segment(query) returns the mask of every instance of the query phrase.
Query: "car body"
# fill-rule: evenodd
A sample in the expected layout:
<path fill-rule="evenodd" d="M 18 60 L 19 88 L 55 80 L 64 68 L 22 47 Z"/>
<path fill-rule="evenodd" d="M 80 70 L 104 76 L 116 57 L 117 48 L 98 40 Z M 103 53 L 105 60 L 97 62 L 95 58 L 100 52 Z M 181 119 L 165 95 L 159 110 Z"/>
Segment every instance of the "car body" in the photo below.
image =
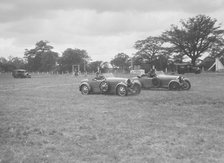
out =
<path fill-rule="evenodd" d="M 131 79 L 127 78 L 120 78 L 111 76 L 107 77 L 103 75 L 98 76 L 100 77 L 96 77 L 92 79 L 86 79 L 82 80 L 80 85 L 79 88 L 79 89 L 83 95 L 92 94 L 116 94 L 120 96 L 124 96 L 132 94 L 139 94 L 141 91 L 141 85 L 139 81 L 132 81 Z"/>
<path fill-rule="evenodd" d="M 31 78 L 31 75 L 24 69 L 17 69 L 12 72 L 12 76 L 15 78 Z"/>
<path fill-rule="evenodd" d="M 193 73 L 197 74 L 201 73 L 201 68 L 197 66 L 195 66 L 189 63 L 178 63 L 174 64 L 177 66 L 177 72 L 180 74 L 189 73 Z"/>
<path fill-rule="evenodd" d="M 191 84 L 188 78 L 182 77 L 183 76 L 170 75 L 166 74 L 159 72 L 161 73 L 156 72 L 154 76 L 149 76 L 151 75 L 146 74 L 136 77 L 132 78 L 135 80 L 141 81 L 140 82 L 142 86 L 142 89 L 162 88 L 167 88 L 170 90 L 188 90 L 191 88 Z"/>

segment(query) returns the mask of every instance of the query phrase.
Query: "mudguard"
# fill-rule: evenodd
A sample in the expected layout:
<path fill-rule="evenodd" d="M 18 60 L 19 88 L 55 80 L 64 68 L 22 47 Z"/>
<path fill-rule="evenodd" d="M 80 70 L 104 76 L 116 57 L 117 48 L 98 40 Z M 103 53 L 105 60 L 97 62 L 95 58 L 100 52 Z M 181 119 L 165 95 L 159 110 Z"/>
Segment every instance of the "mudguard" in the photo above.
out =
<path fill-rule="evenodd" d="M 81 90 L 82 85 L 87 85 L 87 86 L 91 92 L 91 87 L 88 82 L 82 82 L 80 86 L 79 87 L 80 92 Z"/>
<path fill-rule="evenodd" d="M 189 82 L 190 82 L 189 78 L 185 78 L 182 80 L 185 80 Z"/>
<path fill-rule="evenodd" d="M 118 86 L 122 85 L 126 87 L 127 87 L 127 84 L 126 84 L 122 82 L 121 82 L 117 84 L 115 88 L 115 92 L 116 91 Z"/>
<path fill-rule="evenodd" d="M 134 79 L 133 84 L 137 84 L 141 87 L 139 88 L 142 88 L 142 85 L 140 81 L 139 80 L 135 80 Z"/>
<path fill-rule="evenodd" d="M 180 86 L 180 82 L 176 80 L 171 80 L 168 85 L 168 89 L 170 85 L 170 83 L 175 82 L 179 84 Z"/>

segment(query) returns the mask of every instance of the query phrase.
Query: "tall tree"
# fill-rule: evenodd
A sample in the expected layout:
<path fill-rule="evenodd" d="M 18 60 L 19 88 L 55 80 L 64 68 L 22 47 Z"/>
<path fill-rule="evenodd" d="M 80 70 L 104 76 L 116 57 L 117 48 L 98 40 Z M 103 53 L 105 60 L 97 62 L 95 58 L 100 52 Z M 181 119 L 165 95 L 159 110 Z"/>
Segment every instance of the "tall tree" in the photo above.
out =
<path fill-rule="evenodd" d="M 122 70 L 128 70 L 129 66 L 130 66 L 129 59 L 130 58 L 127 54 L 123 53 L 119 53 L 110 61 L 111 65 L 115 66 Z"/>
<path fill-rule="evenodd" d="M 50 42 L 46 41 L 42 41 L 42 40 L 38 42 L 37 42 L 35 46 L 35 48 L 28 50 L 29 49 L 25 49 L 25 53 L 24 55 L 28 62 L 28 69 L 31 71 L 40 71 L 42 62 L 41 60 L 44 53 L 51 52 L 51 49 L 52 51 L 53 47 L 47 44 Z"/>
<path fill-rule="evenodd" d="M 220 39 L 214 42 L 212 48 L 209 50 L 210 54 L 209 56 L 213 58 L 220 57 L 224 57 L 224 38 L 220 38 Z"/>
<path fill-rule="evenodd" d="M 101 73 L 106 73 L 111 72 L 109 71 L 113 68 L 111 64 L 112 63 L 110 63 L 106 61 L 107 62 L 102 62 L 100 65 L 100 69 Z"/>
<path fill-rule="evenodd" d="M 26 64 L 24 59 L 23 58 L 15 57 L 10 57 L 8 63 L 9 63 L 15 67 L 15 68 L 20 69 L 18 68 L 24 69 Z"/>
<path fill-rule="evenodd" d="M 58 57 L 58 53 L 50 51 L 46 52 L 44 52 L 41 56 L 41 64 L 40 71 L 44 72 L 48 72 L 54 70 L 56 66 L 56 64 Z"/>
<path fill-rule="evenodd" d="M 159 58 L 163 58 L 165 57 L 167 53 L 166 54 L 166 49 L 163 48 L 163 45 L 164 41 L 159 37 L 153 37 L 151 36 L 143 40 L 136 41 L 134 47 L 138 50 L 135 55 L 135 59 L 137 59 L 139 63 L 140 62 L 144 63 L 149 64 L 150 68 L 153 64 L 154 66 Z M 163 56 L 164 54 L 164 57 L 160 57 Z"/>
<path fill-rule="evenodd" d="M 100 67 L 100 65 L 101 65 L 103 61 L 93 61 L 95 62 L 90 62 L 87 67 L 87 71 L 90 72 L 97 72 Z"/>
<path fill-rule="evenodd" d="M 62 71 L 67 71 L 71 72 L 72 70 L 72 65 L 80 65 L 80 70 L 83 71 L 84 71 L 86 64 L 86 60 L 91 58 L 86 54 L 88 53 L 84 50 L 76 49 L 67 48 L 69 49 L 67 49 L 63 52 L 62 56 L 59 61 L 60 66 Z"/>
<path fill-rule="evenodd" d="M 6 58 L 2 57 L 0 57 L 0 72 L 6 72 L 6 70 L 7 62 L 8 62 Z"/>
<path fill-rule="evenodd" d="M 204 53 L 211 49 L 214 44 L 213 43 L 220 39 L 223 36 L 224 30 L 220 29 L 222 27 L 219 25 L 215 25 L 217 21 L 216 19 L 213 19 L 208 16 L 202 15 L 197 15 L 197 16 L 190 18 L 187 20 L 180 20 L 181 28 L 176 25 L 171 25 L 171 26 L 170 30 L 165 31 L 162 35 L 162 39 L 163 37 L 164 41 L 170 43 L 172 47 L 173 48 L 180 54 L 188 56 L 191 60 L 192 64 L 195 65 L 196 60 Z"/>

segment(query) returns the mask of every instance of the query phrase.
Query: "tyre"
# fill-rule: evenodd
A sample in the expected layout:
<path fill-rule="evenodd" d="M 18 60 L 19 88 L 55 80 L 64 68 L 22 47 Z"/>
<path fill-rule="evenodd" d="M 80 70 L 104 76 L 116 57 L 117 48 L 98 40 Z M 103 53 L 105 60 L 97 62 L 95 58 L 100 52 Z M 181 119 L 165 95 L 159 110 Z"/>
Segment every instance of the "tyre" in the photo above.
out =
<path fill-rule="evenodd" d="M 134 84 L 132 88 L 130 89 L 132 89 L 132 93 L 135 94 L 140 94 L 141 90 L 141 86 L 138 84 Z"/>
<path fill-rule="evenodd" d="M 85 85 L 82 85 L 80 90 L 83 95 L 88 95 L 89 94 L 89 90 L 90 91 L 88 86 L 84 84 Z"/>
<path fill-rule="evenodd" d="M 169 89 L 172 90 L 179 90 L 180 88 L 180 84 L 177 82 L 171 82 L 169 85 Z"/>
<path fill-rule="evenodd" d="M 122 85 L 119 85 L 117 88 L 117 95 L 122 96 L 126 96 L 127 95 L 127 91 L 126 86 Z"/>
<path fill-rule="evenodd" d="M 191 87 L 191 85 L 189 81 L 188 80 L 184 80 L 182 87 L 183 90 L 189 90 Z"/>

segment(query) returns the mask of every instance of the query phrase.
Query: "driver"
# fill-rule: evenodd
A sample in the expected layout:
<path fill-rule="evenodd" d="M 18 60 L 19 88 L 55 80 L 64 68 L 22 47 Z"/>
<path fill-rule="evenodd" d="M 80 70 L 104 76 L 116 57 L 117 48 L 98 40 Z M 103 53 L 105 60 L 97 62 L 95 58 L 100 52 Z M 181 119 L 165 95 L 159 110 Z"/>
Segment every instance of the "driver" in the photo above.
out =
<path fill-rule="evenodd" d="M 156 75 L 155 68 L 152 68 L 148 73 L 149 76 L 151 77 L 155 77 Z"/>
<path fill-rule="evenodd" d="M 104 79 L 104 76 L 102 74 L 101 76 L 98 70 L 96 73 L 96 77 L 95 78 L 96 80 L 100 80 Z"/>

